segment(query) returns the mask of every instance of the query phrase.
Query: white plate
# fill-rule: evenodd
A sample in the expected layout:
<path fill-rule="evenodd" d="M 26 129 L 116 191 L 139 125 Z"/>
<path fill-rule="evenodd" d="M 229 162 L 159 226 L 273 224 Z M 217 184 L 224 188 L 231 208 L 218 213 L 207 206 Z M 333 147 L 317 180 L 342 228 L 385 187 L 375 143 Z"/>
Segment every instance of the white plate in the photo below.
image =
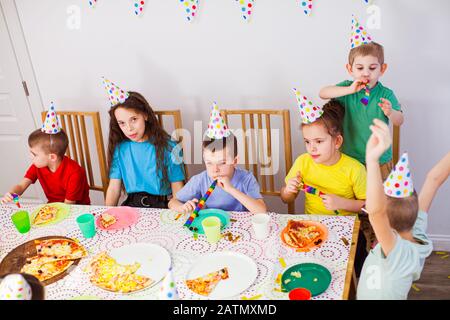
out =
<path fill-rule="evenodd" d="M 158 245 L 149 243 L 137 243 L 135 244 L 127 245 L 110 250 L 110 254 L 119 264 L 132 264 L 136 262 L 140 263 L 140 267 L 136 272 L 136 274 L 143 275 L 151 278 L 154 282 L 148 287 L 151 287 L 155 285 L 165 277 L 171 265 L 171 260 L 170 255 L 166 249 Z"/>
<path fill-rule="evenodd" d="M 227 252 L 216 252 L 199 258 L 191 267 L 187 274 L 186 279 L 194 279 L 219 270 L 222 268 L 227 267 L 229 275 L 229 278 L 225 280 L 221 280 L 209 296 L 210 299 L 219 299 L 228 298 L 239 294 L 251 286 L 257 277 L 257 265 L 252 259 L 241 253 L 225 251 Z"/>

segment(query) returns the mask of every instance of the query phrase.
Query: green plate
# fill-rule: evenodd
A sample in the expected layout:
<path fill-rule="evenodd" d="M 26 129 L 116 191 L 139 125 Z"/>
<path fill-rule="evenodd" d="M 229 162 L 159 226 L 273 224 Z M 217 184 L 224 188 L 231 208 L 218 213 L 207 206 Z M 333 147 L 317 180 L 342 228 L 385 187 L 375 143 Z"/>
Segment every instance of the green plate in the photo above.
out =
<path fill-rule="evenodd" d="M 307 289 L 311 292 L 312 296 L 316 296 L 326 291 L 329 286 L 331 282 L 331 274 L 328 269 L 321 265 L 313 263 L 301 263 L 290 267 L 282 274 L 281 283 L 281 288 L 283 292 L 288 292 L 296 288 L 303 288 Z M 300 279 L 292 275 L 291 276 L 291 272 L 300 272 L 301 276 Z M 284 282 L 288 279 L 291 279 L 286 283 Z"/>
<path fill-rule="evenodd" d="M 219 218 L 221 221 L 221 230 L 222 230 L 227 227 L 230 222 L 230 216 L 228 212 L 220 209 L 205 209 L 200 211 L 198 216 L 194 219 L 191 225 L 192 228 L 196 228 L 199 230 L 195 231 L 195 232 L 199 234 L 204 234 L 204 231 L 202 225 L 202 221 L 206 218 L 211 216 L 215 216 Z"/>
<path fill-rule="evenodd" d="M 30 217 L 31 222 L 34 227 L 40 227 L 58 223 L 59 222 L 63 220 L 69 215 L 70 211 L 70 205 L 64 203 L 58 202 L 54 202 L 56 203 L 50 203 L 43 205 L 40 206 L 33 211 Z M 45 206 L 50 206 L 58 208 L 58 211 L 56 215 L 55 219 L 52 220 L 43 224 L 37 225 L 36 225 L 32 222 L 34 221 L 36 216 L 40 209 Z"/>

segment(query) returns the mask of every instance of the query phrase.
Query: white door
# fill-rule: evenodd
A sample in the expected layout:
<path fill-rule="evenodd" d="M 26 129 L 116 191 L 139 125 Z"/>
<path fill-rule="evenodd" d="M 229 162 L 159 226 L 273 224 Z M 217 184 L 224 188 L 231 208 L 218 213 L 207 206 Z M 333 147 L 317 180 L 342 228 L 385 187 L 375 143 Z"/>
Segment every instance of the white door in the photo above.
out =
<path fill-rule="evenodd" d="M 21 180 L 30 164 L 30 158 L 28 148 L 28 136 L 36 127 L 27 96 L 24 89 L 23 81 L 14 50 L 6 22 L 4 11 L 0 3 L 0 191 L 1 195 L 7 192 L 10 188 Z M 32 200 L 38 200 L 42 194 L 39 188 L 32 185 L 22 197 Z"/>

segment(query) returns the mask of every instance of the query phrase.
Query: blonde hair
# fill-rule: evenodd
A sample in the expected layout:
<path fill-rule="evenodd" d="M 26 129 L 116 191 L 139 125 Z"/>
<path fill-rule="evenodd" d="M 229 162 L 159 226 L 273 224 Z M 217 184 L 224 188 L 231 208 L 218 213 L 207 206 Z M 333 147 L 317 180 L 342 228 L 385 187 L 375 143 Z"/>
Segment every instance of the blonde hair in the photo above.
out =
<path fill-rule="evenodd" d="M 384 64 L 384 50 L 383 46 L 375 42 L 371 42 L 371 43 L 361 45 L 350 50 L 348 59 L 348 63 L 353 66 L 354 61 L 357 56 L 361 56 L 363 57 L 371 55 L 377 58 L 381 66 L 382 65 Z"/>

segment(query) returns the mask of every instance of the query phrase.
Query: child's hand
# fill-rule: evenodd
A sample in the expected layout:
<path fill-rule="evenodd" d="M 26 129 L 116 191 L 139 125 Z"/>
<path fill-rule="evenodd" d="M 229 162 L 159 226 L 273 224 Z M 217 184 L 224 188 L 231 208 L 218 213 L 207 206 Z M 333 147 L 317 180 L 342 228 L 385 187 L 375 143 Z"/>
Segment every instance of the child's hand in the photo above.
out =
<path fill-rule="evenodd" d="M 0 200 L 1 204 L 5 204 L 13 201 L 13 195 L 12 197 L 11 193 L 6 193 L 2 199 Z"/>
<path fill-rule="evenodd" d="M 181 208 L 182 213 L 188 213 L 194 211 L 197 205 L 198 199 L 194 198 L 195 199 L 190 200 L 183 204 L 183 206 Z"/>
<path fill-rule="evenodd" d="M 321 196 L 323 203 L 327 210 L 334 211 L 342 208 L 342 198 L 336 195 L 332 194 L 327 194 Z"/>
<path fill-rule="evenodd" d="M 378 119 L 374 119 L 373 123 L 370 127 L 372 134 L 369 139 L 366 146 L 366 162 L 374 161 L 378 162 L 378 161 L 381 156 L 390 146 L 392 142 L 389 128 L 387 124 L 382 121 Z"/>
<path fill-rule="evenodd" d="M 350 85 L 350 89 L 351 93 L 355 93 L 360 91 L 366 87 L 366 84 L 370 81 L 366 80 L 356 80 Z"/>
<path fill-rule="evenodd" d="M 224 191 L 229 192 L 235 186 L 233 186 L 229 177 L 219 177 L 217 178 L 218 184 Z"/>
<path fill-rule="evenodd" d="M 384 114 L 388 117 L 391 115 L 392 111 L 392 105 L 390 101 L 384 98 L 380 98 L 381 102 L 377 104 L 382 108 Z"/>
<path fill-rule="evenodd" d="M 299 192 L 299 188 L 301 184 L 301 174 L 298 170 L 296 177 L 289 179 L 286 185 L 285 192 L 290 193 L 296 194 Z"/>

